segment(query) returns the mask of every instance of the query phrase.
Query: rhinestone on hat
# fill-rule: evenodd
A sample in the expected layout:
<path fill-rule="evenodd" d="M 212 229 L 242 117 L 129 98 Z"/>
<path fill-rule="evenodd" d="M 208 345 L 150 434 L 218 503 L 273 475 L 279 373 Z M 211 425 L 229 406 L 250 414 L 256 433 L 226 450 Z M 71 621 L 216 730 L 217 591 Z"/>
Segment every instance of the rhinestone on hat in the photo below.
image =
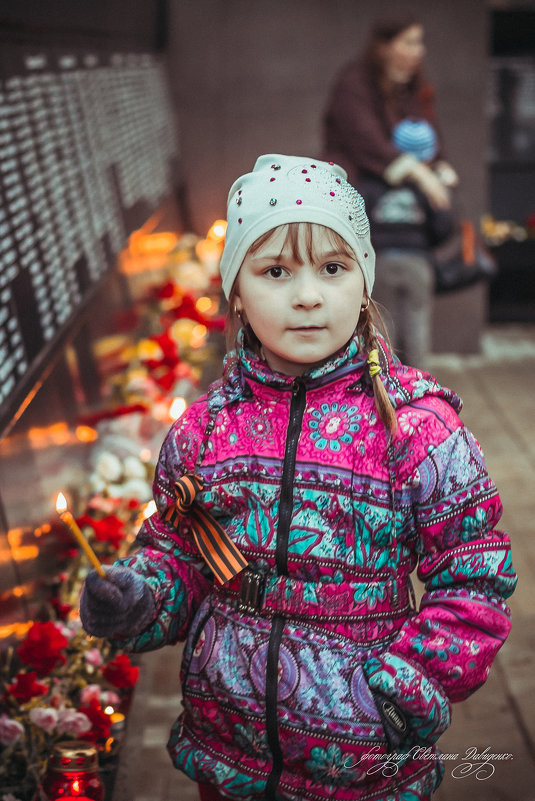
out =
<path fill-rule="evenodd" d="M 346 180 L 336 175 L 328 169 L 312 164 L 306 164 L 292 168 L 288 174 L 288 179 L 307 187 L 307 192 L 315 193 L 319 191 L 325 203 L 339 209 L 342 215 L 346 217 L 357 237 L 362 238 L 369 236 L 369 222 L 367 217 L 363 197 Z M 303 180 L 303 171 L 309 167 L 314 168 L 313 180 L 308 176 Z M 304 196 L 296 201 L 297 205 L 307 202 L 307 198 Z"/>

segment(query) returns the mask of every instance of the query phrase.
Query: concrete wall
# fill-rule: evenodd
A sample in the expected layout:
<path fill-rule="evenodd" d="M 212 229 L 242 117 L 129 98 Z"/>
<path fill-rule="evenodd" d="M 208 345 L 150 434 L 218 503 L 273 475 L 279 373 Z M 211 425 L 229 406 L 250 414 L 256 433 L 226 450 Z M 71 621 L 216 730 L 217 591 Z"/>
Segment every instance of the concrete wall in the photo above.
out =
<path fill-rule="evenodd" d="M 170 0 L 169 56 L 172 84 L 178 110 L 184 176 L 186 180 L 193 224 L 198 233 L 204 233 L 215 218 L 225 216 L 226 192 L 234 179 L 252 166 L 257 155 L 263 152 L 300 153 L 317 157 L 320 149 L 322 111 L 336 70 L 360 51 L 373 20 L 390 12 L 411 10 L 424 22 L 428 50 L 425 69 L 436 87 L 439 118 L 449 157 L 462 178 L 462 202 L 466 211 L 476 219 L 487 206 L 484 160 L 487 143 L 487 127 L 484 115 L 489 13 L 487 0 L 449 0 L 443 3 L 420 0 L 409 2 L 354 0 Z"/>

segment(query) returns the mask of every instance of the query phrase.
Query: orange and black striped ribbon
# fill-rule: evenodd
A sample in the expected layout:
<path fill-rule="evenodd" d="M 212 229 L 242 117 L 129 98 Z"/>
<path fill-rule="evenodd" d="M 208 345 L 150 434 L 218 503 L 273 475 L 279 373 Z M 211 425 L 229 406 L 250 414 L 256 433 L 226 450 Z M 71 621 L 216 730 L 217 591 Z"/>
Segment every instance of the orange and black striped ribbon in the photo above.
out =
<path fill-rule="evenodd" d="M 202 481 L 197 475 L 190 473 L 185 475 L 175 483 L 176 501 L 166 511 L 163 516 L 164 520 L 177 528 L 179 519 L 187 515 L 191 523 L 193 533 L 198 549 L 219 582 L 223 584 L 229 581 L 249 564 L 222 526 L 207 512 L 195 502 L 196 495 L 202 488 Z"/>

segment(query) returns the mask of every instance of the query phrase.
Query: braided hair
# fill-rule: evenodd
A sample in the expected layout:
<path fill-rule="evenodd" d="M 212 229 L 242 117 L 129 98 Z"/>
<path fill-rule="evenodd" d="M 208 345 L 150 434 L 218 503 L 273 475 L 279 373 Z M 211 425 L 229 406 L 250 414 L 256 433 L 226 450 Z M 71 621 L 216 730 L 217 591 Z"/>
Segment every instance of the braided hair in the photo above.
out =
<path fill-rule="evenodd" d="M 381 378 L 382 369 L 379 360 L 379 347 L 376 335 L 376 322 L 380 324 L 381 329 L 386 330 L 377 304 L 370 298 L 367 307 L 362 309 L 359 320 L 358 329 L 364 340 L 365 350 L 368 355 L 368 362 L 367 366 L 373 390 L 376 409 L 382 421 L 391 434 L 395 434 L 397 427 L 397 420 L 395 412 Z"/>

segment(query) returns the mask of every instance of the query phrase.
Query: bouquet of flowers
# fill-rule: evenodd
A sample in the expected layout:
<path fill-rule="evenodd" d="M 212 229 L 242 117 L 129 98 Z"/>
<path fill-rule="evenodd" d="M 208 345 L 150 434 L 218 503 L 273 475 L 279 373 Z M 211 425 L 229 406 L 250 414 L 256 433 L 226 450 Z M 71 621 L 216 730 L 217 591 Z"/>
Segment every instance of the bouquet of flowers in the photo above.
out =
<path fill-rule="evenodd" d="M 36 621 L 31 624 L 23 641 L 16 649 L 9 649 L 0 672 L 1 709 L 0 722 L 0 799 L 30 800 L 41 782 L 47 767 L 48 757 L 54 744 L 62 740 L 79 739 L 91 740 L 103 754 L 109 746 L 112 715 L 124 709 L 138 680 L 139 668 L 133 665 L 126 654 L 114 651 L 109 642 L 88 637 L 82 629 L 78 617 L 68 621 Z"/>

